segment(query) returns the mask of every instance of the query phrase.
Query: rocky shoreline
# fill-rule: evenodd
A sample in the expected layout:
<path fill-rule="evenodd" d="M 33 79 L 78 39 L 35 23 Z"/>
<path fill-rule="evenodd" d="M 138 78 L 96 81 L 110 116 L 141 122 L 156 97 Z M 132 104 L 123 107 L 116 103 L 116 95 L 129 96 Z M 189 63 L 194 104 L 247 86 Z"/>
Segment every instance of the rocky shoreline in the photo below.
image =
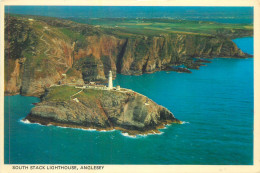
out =
<path fill-rule="evenodd" d="M 148 130 L 135 130 L 127 129 L 120 127 L 115 127 L 99 128 L 91 126 L 87 127 L 88 126 L 83 126 L 79 124 L 69 124 L 52 121 L 49 121 L 45 119 L 44 120 L 40 118 L 36 118 L 32 116 L 28 115 L 23 121 L 29 121 L 29 123 L 37 123 L 41 125 L 47 126 L 51 125 L 60 127 L 64 127 L 77 129 L 88 130 L 93 131 L 91 130 L 100 131 L 109 131 L 118 130 L 122 133 L 126 133 L 129 136 L 135 137 L 137 135 L 148 135 L 159 134 L 163 133 L 159 130 L 162 129 L 163 129 L 168 125 L 175 123 L 176 124 L 182 124 L 182 121 L 180 121 L 176 119 L 176 121 L 168 121 L 157 126 L 156 128 Z"/>

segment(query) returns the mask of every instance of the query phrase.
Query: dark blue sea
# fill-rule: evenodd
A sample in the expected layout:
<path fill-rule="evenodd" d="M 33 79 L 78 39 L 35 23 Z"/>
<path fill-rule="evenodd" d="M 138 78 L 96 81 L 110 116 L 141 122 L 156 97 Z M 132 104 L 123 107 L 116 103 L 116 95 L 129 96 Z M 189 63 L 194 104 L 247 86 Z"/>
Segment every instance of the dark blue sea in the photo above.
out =
<path fill-rule="evenodd" d="M 39 101 L 37 97 L 11 96 L 5 96 L 4 104 L 5 116 L 5 163 L 16 164 L 169 164 L 234 165 L 253 165 L 253 133 L 254 113 L 253 100 L 254 96 L 253 89 L 253 58 L 244 59 L 216 58 L 205 66 L 200 67 L 200 70 L 192 70 L 192 74 L 169 72 L 157 72 L 153 74 L 146 74 L 139 76 L 133 76 L 117 75 L 114 85 L 118 84 L 126 88 L 130 88 L 149 97 L 159 104 L 168 108 L 179 119 L 185 124 L 172 124 L 161 130 L 162 134 L 154 135 L 131 137 L 121 134 L 120 131 L 100 132 L 50 126 L 43 126 L 36 124 L 27 124 L 20 121 L 28 114 L 34 103 Z M 244 51 L 253 55 L 253 38 L 244 38 L 233 40 Z"/>

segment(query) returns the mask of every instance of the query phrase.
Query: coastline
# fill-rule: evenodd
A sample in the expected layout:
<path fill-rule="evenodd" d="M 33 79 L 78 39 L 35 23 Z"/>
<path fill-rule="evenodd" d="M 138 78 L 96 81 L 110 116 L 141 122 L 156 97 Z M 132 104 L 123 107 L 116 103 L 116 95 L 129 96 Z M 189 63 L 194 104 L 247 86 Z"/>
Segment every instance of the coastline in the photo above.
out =
<path fill-rule="evenodd" d="M 90 131 L 106 132 L 110 132 L 116 130 L 120 131 L 121 135 L 126 134 L 131 137 L 135 137 L 138 135 L 143 136 L 148 135 L 161 134 L 162 132 L 158 130 L 162 129 L 166 129 L 167 127 L 168 126 L 172 124 L 185 124 L 185 122 L 179 121 L 168 121 L 157 126 L 156 129 L 154 129 L 143 131 L 133 130 L 125 129 L 120 127 L 106 128 L 101 128 L 90 126 L 88 127 L 80 125 L 74 124 L 69 124 L 57 122 L 48 122 L 47 124 L 46 120 L 34 119 L 30 119 L 30 120 L 25 117 L 26 118 L 24 118 L 20 120 L 22 123 L 29 124 L 38 124 L 44 126 L 50 126 L 52 125 L 57 127 L 68 128 L 85 130 Z"/>

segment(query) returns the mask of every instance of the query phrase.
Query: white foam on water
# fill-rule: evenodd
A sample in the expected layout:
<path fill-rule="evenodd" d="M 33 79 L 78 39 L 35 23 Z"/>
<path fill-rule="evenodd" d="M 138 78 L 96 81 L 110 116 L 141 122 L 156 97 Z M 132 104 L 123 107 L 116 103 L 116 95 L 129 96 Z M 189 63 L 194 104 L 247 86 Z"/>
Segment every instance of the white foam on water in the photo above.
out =
<path fill-rule="evenodd" d="M 136 138 L 136 136 L 129 135 L 128 133 L 123 133 L 121 132 L 122 135 L 126 137 L 132 138 Z"/>
<path fill-rule="evenodd" d="M 141 137 L 146 137 L 150 135 L 161 135 L 165 132 L 161 132 L 161 131 L 158 133 L 154 131 L 151 133 L 143 134 L 131 135 L 127 134 L 129 133 L 123 133 L 121 132 L 122 135 L 127 137 L 134 138 L 138 138 L 136 137 L 140 138 L 139 137 L 143 138 Z"/>
<path fill-rule="evenodd" d="M 20 122 L 27 124 L 32 124 L 29 120 L 25 119 L 21 119 Z"/>
<path fill-rule="evenodd" d="M 98 132 L 112 132 L 116 130 L 114 129 L 112 130 L 101 130 Z"/>
<path fill-rule="evenodd" d="M 182 121 L 182 124 L 190 124 L 190 122 Z"/>
<path fill-rule="evenodd" d="M 96 131 L 96 129 L 90 129 L 92 128 L 87 129 L 81 128 L 77 128 L 62 126 L 60 126 L 49 124 L 46 126 L 52 126 L 60 128 L 65 128 L 66 130 L 66 128 L 78 130 L 87 131 Z"/>
<path fill-rule="evenodd" d="M 26 119 L 22 119 L 19 121 L 25 124 L 36 124 L 42 126 L 46 126 L 39 123 L 33 123 Z"/>
<path fill-rule="evenodd" d="M 67 128 L 79 130 L 86 131 L 97 131 L 97 129 L 88 128 L 88 129 L 81 128 L 77 128 L 67 127 Z"/>
<path fill-rule="evenodd" d="M 61 128 L 70 128 L 68 127 L 60 126 L 56 126 L 56 127 Z"/>
<path fill-rule="evenodd" d="M 89 129 L 81 128 L 76 128 L 63 126 L 59 126 L 50 124 L 47 126 L 52 126 L 60 128 L 64 128 L 67 129 L 65 128 L 78 130 L 87 131 L 97 131 L 97 129 L 87 128 Z"/>

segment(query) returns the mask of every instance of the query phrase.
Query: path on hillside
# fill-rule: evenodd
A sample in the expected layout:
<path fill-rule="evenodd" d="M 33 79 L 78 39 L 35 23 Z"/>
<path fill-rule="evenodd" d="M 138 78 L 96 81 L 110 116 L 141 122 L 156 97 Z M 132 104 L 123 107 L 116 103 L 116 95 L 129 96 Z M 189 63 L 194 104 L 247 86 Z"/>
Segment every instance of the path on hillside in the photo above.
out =
<path fill-rule="evenodd" d="M 47 48 L 48 49 L 44 51 L 44 53 L 46 56 L 50 56 L 49 52 L 50 50 L 50 45 L 44 38 L 44 31 L 43 31 L 41 36 L 40 39 L 42 41 L 46 44 Z M 71 68 L 66 64 L 68 63 L 62 62 L 65 60 L 62 58 L 57 56 L 53 56 L 57 58 L 56 62 L 60 64 L 65 66 L 66 68 L 65 73 Z"/>
<path fill-rule="evenodd" d="M 47 56 L 51 55 L 46 53 L 49 52 L 50 48 L 50 44 L 44 39 L 43 38 L 43 33 L 40 38 L 40 40 L 41 40 L 46 44 L 48 49 L 44 51 L 44 54 Z"/>
<path fill-rule="evenodd" d="M 71 96 L 70 95 L 70 99 L 76 95 L 83 91 L 83 89 L 80 90 L 80 91 L 76 93 Z"/>

